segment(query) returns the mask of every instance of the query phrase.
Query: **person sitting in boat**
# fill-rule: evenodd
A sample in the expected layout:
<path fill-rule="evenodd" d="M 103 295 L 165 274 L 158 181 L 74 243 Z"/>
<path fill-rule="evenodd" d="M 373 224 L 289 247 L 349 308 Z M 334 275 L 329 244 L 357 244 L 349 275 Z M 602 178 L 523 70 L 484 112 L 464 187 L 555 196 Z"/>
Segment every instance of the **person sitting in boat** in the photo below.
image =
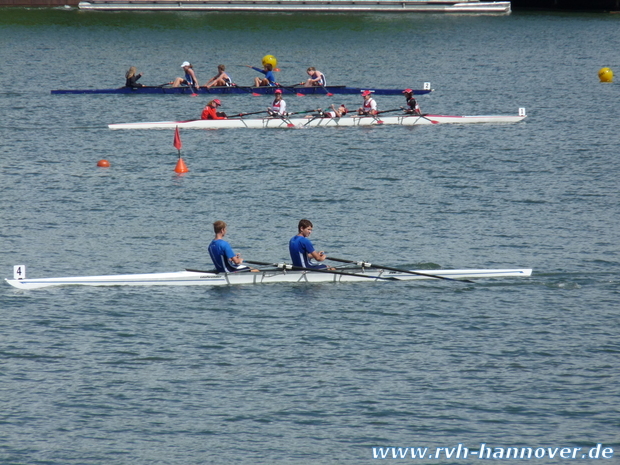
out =
<path fill-rule="evenodd" d="M 217 111 L 217 107 L 221 106 L 221 101 L 218 99 L 213 99 L 207 103 L 202 112 L 201 116 L 201 120 L 216 120 L 227 119 L 226 113 Z"/>
<path fill-rule="evenodd" d="M 358 110 L 358 115 L 367 116 L 373 116 L 378 114 L 376 101 L 371 97 L 371 90 L 365 90 L 362 92 L 363 100 L 364 98 L 363 105 Z"/>
<path fill-rule="evenodd" d="M 326 78 L 324 74 L 313 67 L 310 67 L 306 70 L 309 77 L 304 83 L 300 83 L 306 87 L 311 87 L 315 86 L 326 87 Z"/>
<path fill-rule="evenodd" d="M 217 220 L 213 224 L 215 236 L 208 248 L 209 254 L 218 273 L 225 273 L 243 271 L 257 271 L 251 269 L 247 266 L 242 264 L 243 260 L 239 254 L 235 254 L 228 242 L 223 239 L 227 232 L 227 226 L 225 222 Z"/>
<path fill-rule="evenodd" d="M 193 65 L 185 60 L 181 66 L 185 73 L 185 77 L 178 77 L 173 81 L 168 83 L 174 87 L 178 87 L 183 85 L 195 88 L 199 87 L 198 81 L 195 73 L 193 69 Z"/>
<path fill-rule="evenodd" d="M 144 85 L 137 82 L 143 75 L 143 73 L 137 74 L 137 69 L 135 66 L 131 66 L 125 75 L 126 80 L 125 87 L 129 87 L 133 88 L 144 87 Z"/>
<path fill-rule="evenodd" d="M 313 228 L 312 222 L 306 219 L 301 219 L 298 224 L 298 234 L 289 240 L 289 250 L 292 262 L 294 266 L 299 267 L 315 269 L 326 269 L 328 265 L 316 263 L 312 260 L 323 261 L 327 258 L 323 251 L 316 251 L 312 243 L 308 238 L 312 232 Z"/>
<path fill-rule="evenodd" d="M 273 67 L 271 63 L 266 63 L 263 69 L 247 65 L 246 66 L 264 74 L 265 76 L 264 78 L 256 77 L 254 79 L 254 87 L 267 86 L 275 86 L 277 85 L 273 71 Z"/>
<path fill-rule="evenodd" d="M 401 93 L 405 94 L 406 102 L 407 106 L 404 110 L 406 114 L 421 115 L 420 108 L 414 96 L 412 89 L 406 89 Z"/>
<path fill-rule="evenodd" d="M 335 105 L 331 104 L 332 111 L 322 112 L 320 109 L 319 111 L 322 115 L 322 117 L 333 118 L 338 118 L 344 116 L 348 113 L 348 110 L 344 104 L 341 104 L 336 110 Z"/>
<path fill-rule="evenodd" d="M 324 111 L 320 108 L 316 110 L 318 114 L 309 115 L 305 118 L 338 118 L 344 116 L 348 113 L 348 110 L 344 104 L 341 104 L 336 110 L 335 105 L 331 104 L 331 110 L 327 111 Z"/>
<path fill-rule="evenodd" d="M 267 108 L 267 111 L 270 116 L 287 116 L 286 109 L 286 103 L 282 97 L 283 93 L 281 89 L 276 89 L 274 93 L 274 100 L 271 106 Z"/>
<path fill-rule="evenodd" d="M 234 85 L 229 75 L 225 71 L 225 65 L 221 64 L 218 67 L 218 74 L 211 79 L 204 87 L 209 88 L 213 86 L 232 86 Z"/>

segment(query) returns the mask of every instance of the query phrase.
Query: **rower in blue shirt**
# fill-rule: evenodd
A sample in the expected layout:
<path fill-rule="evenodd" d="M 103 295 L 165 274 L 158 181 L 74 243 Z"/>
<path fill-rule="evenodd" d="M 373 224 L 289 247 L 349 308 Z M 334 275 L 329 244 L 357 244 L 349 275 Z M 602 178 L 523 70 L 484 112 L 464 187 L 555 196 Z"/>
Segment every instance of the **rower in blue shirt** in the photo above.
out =
<path fill-rule="evenodd" d="M 178 87 L 182 85 L 198 89 L 199 85 L 196 75 L 193 69 L 193 65 L 186 61 L 182 63 L 181 67 L 185 73 L 184 77 L 178 77 L 173 81 L 168 83 L 174 87 Z"/>
<path fill-rule="evenodd" d="M 273 71 L 273 67 L 271 63 L 266 63 L 263 69 L 247 65 L 246 66 L 264 74 L 265 76 L 264 78 L 256 77 L 254 79 L 254 87 L 265 86 L 275 86 L 277 85 Z"/>
<path fill-rule="evenodd" d="M 312 243 L 308 238 L 313 230 L 313 226 L 311 222 L 306 219 L 299 220 L 298 229 L 298 234 L 292 238 L 289 243 L 289 249 L 293 266 L 314 269 L 326 269 L 328 265 L 315 263 L 313 260 L 320 261 L 324 261 L 327 257 L 323 251 L 317 252 Z"/>
<path fill-rule="evenodd" d="M 223 239 L 227 232 L 227 224 L 223 221 L 217 221 L 213 223 L 215 237 L 208 247 L 209 253 L 218 273 L 224 273 L 242 271 L 255 271 L 244 265 L 242 265 L 243 260 L 240 255 L 234 253 L 229 243 Z"/>

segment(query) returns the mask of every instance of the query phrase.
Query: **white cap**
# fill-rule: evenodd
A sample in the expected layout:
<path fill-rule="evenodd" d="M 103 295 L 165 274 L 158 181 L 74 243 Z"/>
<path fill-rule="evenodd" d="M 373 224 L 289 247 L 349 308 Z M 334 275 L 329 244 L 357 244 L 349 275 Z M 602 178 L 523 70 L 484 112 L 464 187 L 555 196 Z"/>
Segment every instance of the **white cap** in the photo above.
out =
<path fill-rule="evenodd" d="M 185 61 L 181 66 L 181 68 L 183 68 L 192 65 L 189 62 Z"/>

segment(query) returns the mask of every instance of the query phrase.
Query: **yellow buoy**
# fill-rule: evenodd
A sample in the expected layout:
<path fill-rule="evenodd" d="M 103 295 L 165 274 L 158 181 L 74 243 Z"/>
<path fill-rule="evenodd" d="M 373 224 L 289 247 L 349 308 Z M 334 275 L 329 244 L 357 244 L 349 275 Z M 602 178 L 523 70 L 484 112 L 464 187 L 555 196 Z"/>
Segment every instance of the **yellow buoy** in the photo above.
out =
<path fill-rule="evenodd" d="M 610 68 L 606 67 L 603 68 L 602 68 L 598 71 L 598 75 L 601 82 L 612 82 L 613 80 L 613 72 Z"/>
<path fill-rule="evenodd" d="M 277 64 L 277 59 L 272 55 L 265 55 L 262 59 L 262 63 L 264 67 L 267 64 L 271 64 L 273 68 L 276 68 Z"/>

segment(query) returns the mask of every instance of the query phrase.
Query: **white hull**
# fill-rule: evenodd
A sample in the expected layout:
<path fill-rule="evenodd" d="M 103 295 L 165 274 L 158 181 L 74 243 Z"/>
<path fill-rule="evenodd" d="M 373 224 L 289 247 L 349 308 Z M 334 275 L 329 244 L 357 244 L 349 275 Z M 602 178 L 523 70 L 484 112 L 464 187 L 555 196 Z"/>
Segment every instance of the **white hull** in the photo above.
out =
<path fill-rule="evenodd" d="M 520 109 L 518 116 L 491 115 L 487 116 L 461 116 L 429 115 L 419 116 L 409 115 L 365 117 L 349 116 L 338 118 L 253 118 L 249 119 L 235 118 L 220 120 L 199 120 L 152 122 L 125 123 L 109 124 L 109 128 L 114 130 L 125 129 L 176 129 L 210 129 L 233 128 L 251 128 L 256 129 L 277 128 L 334 127 L 344 127 L 359 126 L 364 127 L 386 125 L 397 125 L 408 126 L 438 124 L 463 124 L 486 123 L 515 123 L 521 121 L 526 117 L 524 109 Z"/>
<path fill-rule="evenodd" d="M 383 0 L 376 1 L 360 0 L 285 0 L 281 1 L 271 0 L 187 0 L 182 1 L 162 0 L 147 0 L 138 2 L 125 0 L 93 0 L 80 2 L 78 6 L 83 10 L 146 10 L 169 11 L 220 11 L 255 12 L 259 11 L 272 12 L 389 12 L 407 13 L 411 12 L 422 13 L 432 13 L 507 14 L 511 12 L 511 1 L 483 2 L 476 0 L 464 0 L 460 2 L 448 0 L 407 0 L 403 1 Z"/>
<path fill-rule="evenodd" d="M 361 271 L 360 269 L 345 268 L 338 271 L 358 274 L 357 276 L 308 271 L 284 271 L 280 270 L 223 274 L 209 272 L 183 271 L 163 273 L 137 274 L 97 276 L 30 279 L 6 279 L 7 283 L 19 289 L 36 289 L 57 286 L 77 285 L 84 286 L 193 286 L 197 285 L 210 286 L 240 284 L 297 283 L 356 282 L 387 282 L 386 278 L 393 278 L 404 281 L 428 279 L 437 279 L 430 277 L 397 272 L 373 269 Z M 413 271 L 454 279 L 521 277 L 530 277 L 532 269 L 500 269 L 496 270 L 486 269 L 472 270 L 415 270 Z"/>

